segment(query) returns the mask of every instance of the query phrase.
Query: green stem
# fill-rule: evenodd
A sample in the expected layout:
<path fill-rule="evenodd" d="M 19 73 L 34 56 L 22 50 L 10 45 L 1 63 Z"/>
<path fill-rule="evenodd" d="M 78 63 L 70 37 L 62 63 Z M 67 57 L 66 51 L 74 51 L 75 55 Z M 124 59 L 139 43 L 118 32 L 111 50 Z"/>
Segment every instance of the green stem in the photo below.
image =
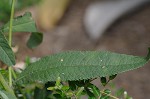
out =
<path fill-rule="evenodd" d="M 77 92 L 76 94 L 76 98 L 79 99 L 80 96 L 84 89 L 84 87 L 80 87 Z"/>
<path fill-rule="evenodd" d="M 100 91 L 100 93 L 104 94 L 114 99 L 120 99 L 110 94 L 108 94 L 102 91 Z"/>
<path fill-rule="evenodd" d="M 9 72 L 9 86 L 12 87 L 12 71 L 11 73 L 12 68 L 10 67 L 8 68 Z"/>
<path fill-rule="evenodd" d="M 15 2 L 15 0 L 12 0 L 11 13 L 10 19 L 9 30 L 9 44 L 11 47 L 12 39 L 12 27 L 14 14 Z"/>
<path fill-rule="evenodd" d="M 14 95 L 14 93 L 11 87 L 9 86 L 8 85 L 1 73 L 0 71 L 0 81 L 3 86 L 5 90 L 13 95 Z"/>
<path fill-rule="evenodd" d="M 17 77 L 17 76 L 14 70 L 15 69 L 10 69 L 13 71 L 11 71 L 14 78 L 15 80 Z"/>
<path fill-rule="evenodd" d="M 15 0 L 12 0 L 11 13 L 10 19 L 9 30 L 9 44 L 11 48 L 12 40 L 12 27 L 14 14 L 15 4 Z M 12 84 L 12 71 L 11 73 L 12 69 L 11 71 L 12 67 L 9 67 L 9 85 L 11 88 Z"/>

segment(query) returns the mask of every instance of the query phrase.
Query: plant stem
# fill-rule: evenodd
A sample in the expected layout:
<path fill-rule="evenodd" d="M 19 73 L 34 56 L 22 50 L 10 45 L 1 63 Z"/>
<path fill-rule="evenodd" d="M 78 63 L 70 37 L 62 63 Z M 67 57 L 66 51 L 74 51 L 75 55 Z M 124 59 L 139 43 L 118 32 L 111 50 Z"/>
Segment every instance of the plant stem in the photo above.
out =
<path fill-rule="evenodd" d="M 11 73 L 12 68 L 10 67 L 8 68 L 9 72 L 9 86 L 12 87 L 12 71 Z"/>
<path fill-rule="evenodd" d="M 12 40 L 12 27 L 14 14 L 15 4 L 15 0 L 12 0 L 11 13 L 10 19 L 9 30 L 9 44 L 11 48 Z M 9 69 L 9 85 L 11 88 L 12 84 L 12 71 L 11 73 L 12 69 L 11 71 L 12 67 L 7 68 Z"/>
<path fill-rule="evenodd" d="M 15 2 L 15 0 L 12 0 L 11 13 L 10 19 L 9 30 L 9 44 L 11 47 L 12 39 L 12 27 L 14 14 Z"/>
<path fill-rule="evenodd" d="M 77 92 L 76 94 L 76 98 L 79 99 L 80 96 L 84 89 L 84 87 L 80 87 Z"/>
<path fill-rule="evenodd" d="M 11 70 L 12 74 L 15 80 L 17 77 L 15 71 L 12 69 Z"/>
<path fill-rule="evenodd" d="M 102 91 L 100 91 L 100 93 L 104 94 L 114 99 L 120 99 L 110 94 L 108 94 Z"/>
<path fill-rule="evenodd" d="M 3 86 L 5 90 L 13 95 L 14 95 L 14 93 L 11 87 L 9 86 L 8 85 L 4 78 L 3 77 L 0 71 L 0 81 Z"/>

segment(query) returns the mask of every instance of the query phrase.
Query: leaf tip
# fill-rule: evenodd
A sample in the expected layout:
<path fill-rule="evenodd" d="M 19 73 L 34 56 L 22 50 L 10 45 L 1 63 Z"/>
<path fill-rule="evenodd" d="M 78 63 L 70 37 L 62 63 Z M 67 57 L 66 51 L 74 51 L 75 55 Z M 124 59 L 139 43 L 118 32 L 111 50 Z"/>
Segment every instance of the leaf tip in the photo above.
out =
<path fill-rule="evenodd" d="M 148 49 L 148 53 L 146 57 L 147 61 L 148 60 L 150 59 L 150 46 Z"/>

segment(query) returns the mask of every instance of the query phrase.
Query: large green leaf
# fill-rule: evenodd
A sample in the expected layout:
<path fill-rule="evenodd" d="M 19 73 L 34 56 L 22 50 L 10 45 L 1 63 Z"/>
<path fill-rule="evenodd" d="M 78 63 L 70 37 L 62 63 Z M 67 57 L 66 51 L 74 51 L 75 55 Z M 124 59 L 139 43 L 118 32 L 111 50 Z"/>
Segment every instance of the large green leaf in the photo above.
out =
<path fill-rule="evenodd" d="M 77 80 L 88 79 L 98 77 L 100 76 L 101 77 L 109 76 L 123 72 L 135 69 L 140 67 L 145 64 L 149 60 L 150 56 L 150 52 L 145 59 L 145 57 L 134 56 L 130 55 L 119 54 L 105 51 L 98 52 L 90 51 L 83 52 L 79 51 L 72 51 L 70 52 L 66 52 L 53 55 L 42 58 L 38 61 L 29 65 L 26 69 L 22 72 L 17 80 L 18 82 L 23 83 L 38 81 L 45 82 L 50 81 L 54 81 L 58 78 L 56 77 L 60 77 L 62 81 L 71 80 Z"/>
<path fill-rule="evenodd" d="M 5 91 L 1 90 L 0 91 L 0 99 L 18 99 L 16 97 Z"/>
<path fill-rule="evenodd" d="M 13 52 L 11 48 L 8 44 L 8 42 L 2 32 L 0 30 L 0 60 L 2 61 L 9 66 L 11 66 L 15 65 L 15 57 Z"/>
<path fill-rule="evenodd" d="M 43 39 L 41 38 L 43 38 L 43 34 L 38 32 L 36 27 L 35 22 L 32 17 L 31 14 L 32 13 L 27 12 L 22 16 L 20 16 L 14 19 L 13 18 L 12 32 L 27 32 L 31 33 L 30 40 L 29 38 L 28 44 L 28 46 L 30 42 L 31 43 L 29 47 L 32 48 L 37 46 L 41 43 Z M 9 22 L 2 27 L 1 28 L 0 30 L 4 32 L 4 33 L 9 31 Z M 34 45 L 33 43 L 34 40 Z"/>

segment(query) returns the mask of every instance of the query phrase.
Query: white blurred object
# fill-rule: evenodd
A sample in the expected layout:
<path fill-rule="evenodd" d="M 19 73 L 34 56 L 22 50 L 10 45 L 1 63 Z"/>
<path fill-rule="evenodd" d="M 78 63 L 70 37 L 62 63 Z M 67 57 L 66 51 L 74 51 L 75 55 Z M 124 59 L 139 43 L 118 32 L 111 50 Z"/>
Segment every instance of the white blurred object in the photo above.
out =
<path fill-rule="evenodd" d="M 17 62 L 13 68 L 18 72 L 20 72 L 25 69 L 25 62 L 19 61 L 21 62 Z"/>
<path fill-rule="evenodd" d="M 36 57 L 31 57 L 30 60 L 31 63 L 33 63 L 41 59 Z"/>
<path fill-rule="evenodd" d="M 15 47 L 12 47 L 13 52 L 16 53 L 18 52 L 19 46 L 16 45 Z"/>
<path fill-rule="evenodd" d="M 134 10 L 138 7 L 144 4 L 149 2 L 150 0 L 105 0 L 103 1 L 97 2 L 90 5 L 87 9 L 85 14 L 84 21 L 85 28 L 87 31 L 90 38 L 95 41 L 99 39 L 100 37 L 106 30 L 110 25 L 120 17 L 125 14 Z"/>
<path fill-rule="evenodd" d="M 23 69 L 24 70 L 25 69 L 27 65 L 26 64 L 25 62 L 21 61 L 19 62 L 17 62 L 14 67 L 14 68 L 16 71 L 21 73 Z M 41 59 L 36 57 L 31 57 L 30 59 L 30 63 L 36 62 L 37 61 Z"/>

